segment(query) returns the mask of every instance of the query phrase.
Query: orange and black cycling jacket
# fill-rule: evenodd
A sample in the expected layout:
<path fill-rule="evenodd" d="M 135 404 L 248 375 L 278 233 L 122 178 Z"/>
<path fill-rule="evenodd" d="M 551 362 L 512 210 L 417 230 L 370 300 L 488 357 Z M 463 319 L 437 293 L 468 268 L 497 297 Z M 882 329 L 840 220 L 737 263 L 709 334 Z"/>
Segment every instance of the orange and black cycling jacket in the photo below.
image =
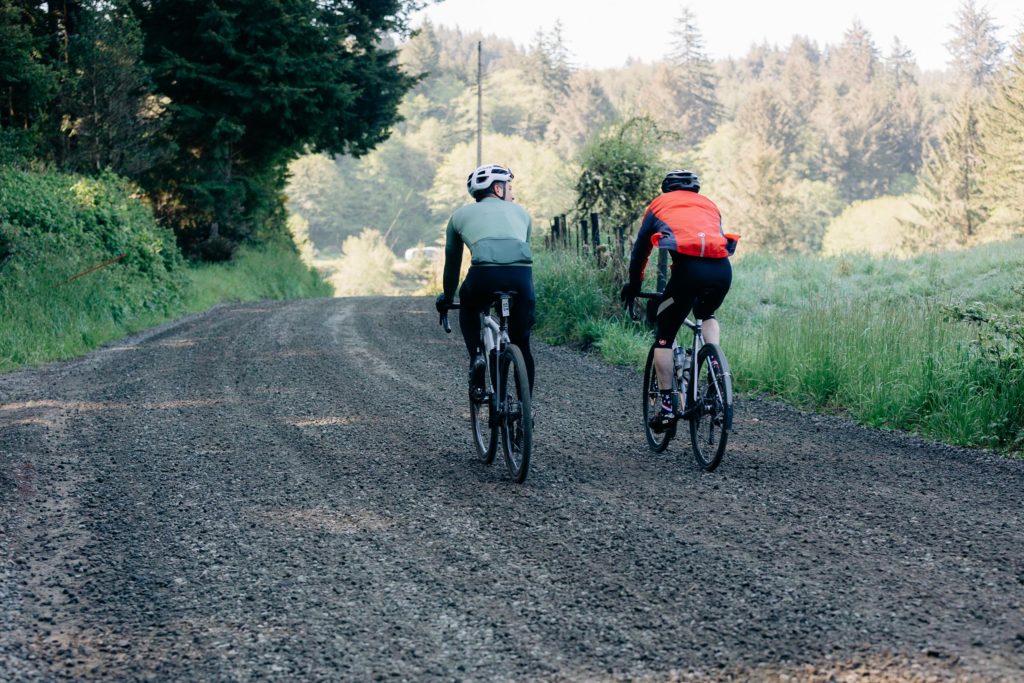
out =
<path fill-rule="evenodd" d="M 725 233 L 722 227 L 721 212 L 713 202 L 703 195 L 685 190 L 677 190 L 660 195 L 651 202 L 645 214 L 632 255 L 630 265 L 630 281 L 638 283 L 642 281 L 648 258 L 654 247 L 691 256 L 713 259 L 726 258 L 734 253 L 739 235 Z"/>

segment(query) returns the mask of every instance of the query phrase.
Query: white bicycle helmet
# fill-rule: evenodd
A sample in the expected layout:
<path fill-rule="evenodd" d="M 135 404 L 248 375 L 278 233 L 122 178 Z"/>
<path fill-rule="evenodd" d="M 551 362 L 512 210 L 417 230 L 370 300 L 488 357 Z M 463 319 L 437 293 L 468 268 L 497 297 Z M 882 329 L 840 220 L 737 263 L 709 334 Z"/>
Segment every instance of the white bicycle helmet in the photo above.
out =
<path fill-rule="evenodd" d="M 469 194 L 475 197 L 477 192 L 488 190 L 494 182 L 499 181 L 507 182 L 512 180 L 514 176 L 510 170 L 500 165 L 491 164 L 481 166 L 472 172 L 467 179 L 467 189 Z"/>

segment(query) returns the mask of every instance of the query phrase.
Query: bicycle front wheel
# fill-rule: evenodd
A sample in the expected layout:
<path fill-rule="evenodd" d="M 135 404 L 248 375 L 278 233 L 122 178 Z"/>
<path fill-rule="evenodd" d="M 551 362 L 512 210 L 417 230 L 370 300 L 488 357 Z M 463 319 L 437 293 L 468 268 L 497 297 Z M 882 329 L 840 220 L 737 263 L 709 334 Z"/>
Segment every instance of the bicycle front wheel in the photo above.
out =
<path fill-rule="evenodd" d="M 510 344 L 505 349 L 499 361 L 499 382 L 500 390 L 499 405 L 501 406 L 500 429 L 505 460 L 511 476 L 518 484 L 525 480 L 529 471 L 532 447 L 532 433 L 533 427 L 532 404 L 525 362 L 521 352 L 517 346 Z"/>
<path fill-rule="evenodd" d="M 660 392 L 654 362 L 654 355 L 655 347 L 651 347 L 647 359 L 644 372 L 643 389 L 643 422 L 646 438 L 650 449 L 658 454 L 664 451 L 675 434 L 676 428 L 674 424 L 663 431 L 657 432 L 650 426 L 650 422 L 657 412 L 660 405 Z"/>
<path fill-rule="evenodd" d="M 713 471 L 720 463 L 724 454 L 732 423 L 733 401 L 730 368 L 720 347 L 714 344 L 704 344 L 698 355 L 696 402 L 689 417 L 692 448 L 698 465 L 705 471 Z"/>
<path fill-rule="evenodd" d="M 496 399 L 492 380 L 493 365 L 485 380 L 485 395 L 478 400 L 470 393 L 470 412 L 474 443 L 479 459 L 485 464 L 491 464 L 496 456 L 499 429 L 497 427 L 498 417 L 495 409 Z"/>

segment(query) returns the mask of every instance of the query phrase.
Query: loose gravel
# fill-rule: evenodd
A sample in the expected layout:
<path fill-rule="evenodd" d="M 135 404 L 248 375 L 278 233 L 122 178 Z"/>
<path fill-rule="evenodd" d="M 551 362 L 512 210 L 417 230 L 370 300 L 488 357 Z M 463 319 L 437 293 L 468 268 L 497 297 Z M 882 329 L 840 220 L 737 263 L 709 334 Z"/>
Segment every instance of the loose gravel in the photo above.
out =
<path fill-rule="evenodd" d="M 569 349 L 537 346 L 535 467 L 525 485 L 512 484 L 502 464 L 479 464 L 471 447 L 462 341 L 441 332 L 428 299 L 356 298 L 226 306 L 112 345 L 77 361 L 0 376 L 0 680 L 509 680 L 1018 681 L 1024 679 L 1024 463 L 800 412 L 770 401 L 741 399 L 726 459 L 715 473 L 700 473 L 682 437 L 660 456 L 647 451 L 640 425 L 639 376 Z"/>

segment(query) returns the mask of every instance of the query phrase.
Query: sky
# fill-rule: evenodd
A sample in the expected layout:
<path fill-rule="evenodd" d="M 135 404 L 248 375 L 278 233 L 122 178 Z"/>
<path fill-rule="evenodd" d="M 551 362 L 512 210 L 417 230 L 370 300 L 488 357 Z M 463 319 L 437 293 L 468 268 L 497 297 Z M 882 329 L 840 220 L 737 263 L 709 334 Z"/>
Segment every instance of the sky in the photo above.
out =
<path fill-rule="evenodd" d="M 510 0 L 495 2 L 476 0 L 444 0 L 413 14 L 413 26 L 419 26 L 425 17 L 436 24 L 508 38 L 522 46 L 528 46 L 539 29 L 549 30 L 560 19 L 575 65 L 586 68 L 611 68 L 623 66 L 630 57 L 648 62 L 666 57 L 672 25 L 685 4 L 695 11 L 707 54 L 713 59 L 744 56 L 752 44 L 765 43 L 786 47 L 794 35 L 808 36 L 820 46 L 839 43 L 847 29 L 858 19 L 869 31 L 883 56 L 889 53 L 894 36 L 912 50 L 919 66 L 925 70 L 945 70 L 949 57 L 946 48 L 961 0 L 778 0 L 774 2 L 717 0 L 702 3 L 659 0 L 588 0 Z M 1024 28 L 1024 3 L 1019 0 L 978 0 L 977 6 L 986 8 L 1000 28 L 999 38 L 1007 44 Z"/>

